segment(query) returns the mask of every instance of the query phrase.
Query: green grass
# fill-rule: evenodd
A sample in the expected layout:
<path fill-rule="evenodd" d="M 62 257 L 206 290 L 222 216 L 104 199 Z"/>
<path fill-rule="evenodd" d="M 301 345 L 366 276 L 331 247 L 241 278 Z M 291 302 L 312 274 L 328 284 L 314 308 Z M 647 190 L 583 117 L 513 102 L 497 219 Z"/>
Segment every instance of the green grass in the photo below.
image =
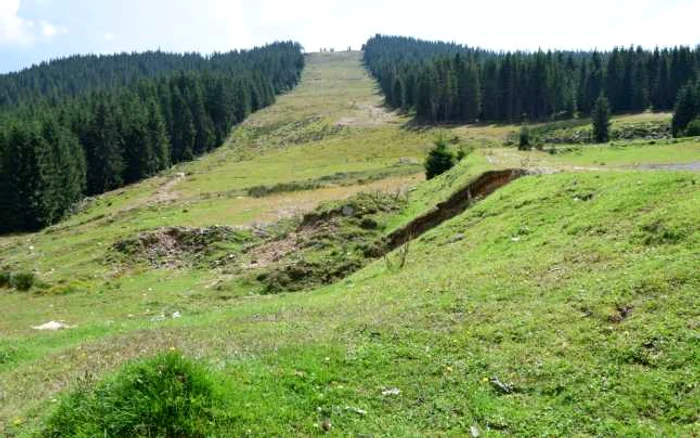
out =
<path fill-rule="evenodd" d="M 184 436 L 196 438 L 208 436 L 215 423 L 225 417 L 226 399 L 216 392 L 217 386 L 203 367 L 184 358 L 175 351 L 132 366 L 110 380 L 96 385 L 87 374 L 75 391 L 65 398 L 48 421 L 47 426 L 41 435 L 45 437 L 87 437 L 106 436 L 167 437 Z"/>
<path fill-rule="evenodd" d="M 700 162 L 700 139 L 681 139 L 683 140 L 653 142 L 645 141 L 638 141 L 627 143 L 613 143 L 600 146 L 584 146 L 574 149 L 567 153 L 557 155 L 554 160 L 566 164 L 585 165 L 626 166 L 631 167 L 652 164 L 675 164 Z"/>
<path fill-rule="evenodd" d="M 586 147 L 555 155 L 501 147 L 514 126 L 465 126 L 439 129 L 479 148 L 453 170 L 428 182 L 390 170 L 420 164 L 438 129 L 406 129 L 406 118 L 382 111 L 372 82 L 360 68 L 358 54 L 312 55 L 301 86 L 236 129 L 228 146 L 157 178 L 99 197 L 81 212 L 45 232 L 0 238 L 0 266 L 14 272 L 33 272 L 49 287 L 22 293 L 0 288 L 0 435 L 11 437 L 41 434 L 65 396 L 79 389 L 87 370 L 99 382 L 119 381 L 122 367 L 174 349 L 202 365 L 217 392 L 224 393 L 225 420 L 197 428 L 216 436 L 311 436 L 325 433 L 323 425 L 335 436 L 465 436 L 473 425 L 487 436 L 698 436 L 699 375 L 698 314 L 700 223 L 700 190 L 697 173 L 634 171 L 627 166 L 697 161 L 697 141 Z M 487 169 L 517 166 L 564 173 L 523 177 L 412 243 L 403 270 L 380 258 L 342 281 L 310 291 L 262 296 L 233 269 L 188 266 L 177 269 L 154 269 L 144 263 L 114 264 L 105 259 L 114 242 L 163 226 L 247 226 L 302 215 L 322 201 L 344 199 L 361 190 L 407 190 L 406 208 L 382 221 L 387 230 L 395 229 L 436 204 Z M 241 195 L 248 188 L 333 179 L 339 172 L 350 176 L 325 187 L 275 193 L 257 199 Z M 60 332 L 37 332 L 30 327 L 58 319 L 76 327 Z M 514 388 L 504 395 L 488 380 L 495 377 Z M 386 179 L 358 185 L 362 179 L 386 173 Z M 97 383 L 84 388 L 88 396 L 105 387 Z M 398 387 L 398 396 L 382 392 Z"/>

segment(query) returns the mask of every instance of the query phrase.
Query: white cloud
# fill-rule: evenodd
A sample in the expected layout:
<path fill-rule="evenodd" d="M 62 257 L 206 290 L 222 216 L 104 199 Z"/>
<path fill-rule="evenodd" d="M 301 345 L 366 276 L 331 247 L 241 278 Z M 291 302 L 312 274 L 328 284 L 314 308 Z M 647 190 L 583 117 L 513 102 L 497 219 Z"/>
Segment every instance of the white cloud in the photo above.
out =
<path fill-rule="evenodd" d="M 19 16 L 20 0 L 0 0 L 0 44 L 18 44 L 23 45 L 30 44 L 34 41 L 34 36 L 31 30 L 33 23 L 26 21 Z"/>
<path fill-rule="evenodd" d="M 41 35 L 46 38 L 52 38 L 58 35 L 62 35 L 67 33 L 69 31 L 64 27 L 58 27 L 42 19 L 39 23 L 41 28 Z"/>
<path fill-rule="evenodd" d="M 104 33 L 103 37 L 105 41 L 110 42 L 114 41 L 117 37 L 116 35 L 110 32 L 105 32 L 107 33 Z"/>
<path fill-rule="evenodd" d="M 37 22 L 23 18 L 19 13 L 20 7 L 20 0 L 0 0 L 0 45 L 14 45 L 27 46 L 32 44 L 38 40 L 48 40 L 60 35 L 66 34 L 69 31 L 64 27 L 55 25 L 46 20 L 41 20 Z"/>

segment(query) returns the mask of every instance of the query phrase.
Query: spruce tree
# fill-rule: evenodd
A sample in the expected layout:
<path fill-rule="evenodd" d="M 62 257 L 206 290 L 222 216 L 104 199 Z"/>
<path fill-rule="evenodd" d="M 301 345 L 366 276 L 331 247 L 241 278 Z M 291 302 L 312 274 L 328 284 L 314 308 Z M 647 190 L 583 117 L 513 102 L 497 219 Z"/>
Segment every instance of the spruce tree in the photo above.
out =
<path fill-rule="evenodd" d="M 455 164 L 455 158 L 453 153 L 448 150 L 447 143 L 443 137 L 440 137 L 434 141 L 434 146 L 430 151 L 426 160 L 425 164 L 426 178 L 429 180 L 451 169 Z"/>
<path fill-rule="evenodd" d="M 85 148 L 88 172 L 87 190 L 89 194 L 99 194 L 119 187 L 123 184 L 124 158 L 123 138 L 120 132 L 115 112 L 117 108 L 103 96 L 99 96 L 94 116 L 89 125 L 81 141 Z"/>
<path fill-rule="evenodd" d="M 602 93 L 596 101 L 592 111 L 593 133 L 593 138 L 596 143 L 605 143 L 609 141 L 610 113 L 610 109 L 608 100 Z"/>
<path fill-rule="evenodd" d="M 674 137 L 679 137 L 683 136 L 688 125 L 691 121 L 700 115 L 700 94 L 697 88 L 694 84 L 689 83 L 681 89 L 675 105 L 674 114 L 672 121 L 672 133 Z"/>

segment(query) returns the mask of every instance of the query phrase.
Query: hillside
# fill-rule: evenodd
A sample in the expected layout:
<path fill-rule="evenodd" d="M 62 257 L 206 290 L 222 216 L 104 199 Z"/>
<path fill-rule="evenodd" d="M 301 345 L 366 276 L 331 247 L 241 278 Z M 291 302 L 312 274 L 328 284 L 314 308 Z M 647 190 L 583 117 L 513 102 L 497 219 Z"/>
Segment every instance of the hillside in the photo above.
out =
<path fill-rule="evenodd" d="M 386 109 L 371 77 L 362 69 L 360 53 L 310 54 L 299 86 L 241 124 L 222 147 L 189 163 L 181 163 L 157 177 L 87 200 L 80 212 L 39 233 L 0 237 L 0 265 L 16 273 L 34 271 L 41 283 L 28 292 L 0 289 L 0 436 L 31 436 L 41 431 L 62 397 L 87 382 L 107 378 L 132 361 L 173 350 L 207 365 L 226 404 L 226 412 L 212 422 L 214 436 L 336 435 L 341 436 L 448 436 L 571 435 L 691 436 L 700 434 L 698 367 L 700 202 L 697 168 L 700 159 L 699 139 L 621 141 L 601 146 L 557 145 L 526 153 L 504 145 L 519 127 L 510 125 L 415 127 L 409 118 Z M 294 293 L 267 293 L 258 281 L 255 250 L 297 239 L 281 259 L 292 264 L 326 257 L 324 245 L 298 246 L 309 223 L 333 252 L 333 260 L 356 258 L 352 241 L 394 231 L 432 208 L 488 169 L 520 168 L 529 172 L 391 255 L 368 255 L 356 272 L 330 285 L 306 287 Z M 424 183 L 421 162 L 437 133 L 476 150 L 447 174 Z M 614 124 L 624 126 L 646 120 L 669 120 L 668 113 L 616 117 Z M 61 321 L 72 328 L 53 332 L 31 329 L 49 321 Z M 378 205 L 367 218 L 356 213 L 369 205 L 359 192 L 369 193 Z M 154 235 L 164 247 L 138 253 Z M 160 227 L 193 227 L 195 233 L 162 231 Z M 346 205 L 355 206 L 344 220 Z M 165 237 L 186 236 L 173 243 Z"/>

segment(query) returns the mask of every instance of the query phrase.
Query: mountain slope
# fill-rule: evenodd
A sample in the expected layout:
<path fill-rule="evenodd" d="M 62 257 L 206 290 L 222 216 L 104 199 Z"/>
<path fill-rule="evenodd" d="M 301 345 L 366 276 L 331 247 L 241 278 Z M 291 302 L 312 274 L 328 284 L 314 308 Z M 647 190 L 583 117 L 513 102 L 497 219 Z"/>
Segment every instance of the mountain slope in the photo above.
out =
<path fill-rule="evenodd" d="M 685 436 L 698 434 L 698 314 L 700 223 L 700 187 L 695 173 L 618 170 L 534 175 L 522 177 L 410 244 L 404 269 L 398 269 L 400 254 L 395 252 L 336 284 L 305 292 L 262 296 L 228 269 L 197 265 L 165 269 L 139 264 L 113 264 L 107 256 L 114 242 L 166 225 L 242 225 L 275 219 L 287 204 L 305 211 L 323 199 L 341 199 L 360 190 L 413 186 L 403 211 L 390 220 L 389 229 L 398 228 L 489 168 L 502 166 L 501 156 L 529 168 L 535 159 L 546 161 L 549 170 L 571 169 L 566 154 L 525 153 L 499 148 L 479 149 L 450 172 L 423 184 L 411 173 L 435 133 L 403 128 L 404 118 L 382 112 L 370 81 L 362 71 L 357 54 L 313 55 L 301 86 L 234 132 L 229 146 L 166 175 L 98 199 L 83 212 L 43 233 L 0 239 L 1 262 L 21 271 L 34 269 L 51 288 L 28 293 L 0 291 L 0 389 L 0 432 L 19 437 L 38 431 L 56 404 L 51 401 L 77 386 L 81 377 L 104 378 L 131 360 L 174 349 L 201 361 L 217 372 L 219 388 L 227 397 L 231 417 L 218 424 L 220 435 L 318 435 L 330 419 L 330 434 L 394 436 L 468 435 L 473 427 L 485 435 L 654 435 Z M 251 198 L 245 189 L 332 175 L 343 170 L 331 186 Z M 446 129 L 468 144 L 500 144 L 514 127 L 474 127 Z M 697 145 L 693 139 L 687 143 L 638 146 L 612 151 L 644 163 L 647 147 L 668 153 Z M 75 328 L 49 333 L 30 329 L 49 320 L 62 320 Z M 360 178 L 389 177 L 362 186 L 349 171 L 366 172 Z M 357 119 L 339 132 L 315 136 L 318 131 Z M 294 122 L 321 115 L 320 120 L 294 127 Z"/>

